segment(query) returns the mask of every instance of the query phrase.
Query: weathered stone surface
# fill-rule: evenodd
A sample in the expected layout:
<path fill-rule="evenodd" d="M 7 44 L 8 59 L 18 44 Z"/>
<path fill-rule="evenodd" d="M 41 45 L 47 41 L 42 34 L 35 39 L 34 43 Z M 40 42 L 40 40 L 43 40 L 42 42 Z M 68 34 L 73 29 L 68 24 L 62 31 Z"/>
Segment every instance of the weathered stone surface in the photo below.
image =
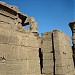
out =
<path fill-rule="evenodd" d="M 74 68 L 73 61 L 72 52 L 72 48 L 70 47 L 70 43 L 69 39 L 70 41 L 69 37 L 62 32 L 58 30 L 53 30 L 55 31 L 43 33 L 42 36 L 42 45 L 43 59 L 43 73 L 48 74 L 48 73 L 52 73 L 53 71 L 53 74 L 60 75 L 66 75 L 70 73 L 72 75 L 74 74 Z M 47 70 L 50 70 L 48 69 L 52 70 L 52 72 Z"/>
<path fill-rule="evenodd" d="M 40 46 L 42 46 L 43 58 L 43 74 L 52 75 L 54 74 L 54 66 L 53 55 L 52 42 L 52 32 L 46 32 L 48 33 L 43 33 L 42 36 L 42 43 L 41 41 L 42 45 Z"/>
<path fill-rule="evenodd" d="M 67 36 L 63 33 L 57 30 L 56 30 L 52 32 L 54 33 L 53 34 L 54 38 L 53 37 L 54 41 L 54 45 L 55 53 L 55 57 L 56 61 L 58 61 L 58 62 L 56 62 L 55 61 L 56 67 L 56 71 L 55 69 L 56 74 L 64 74 L 65 75 L 70 73 L 72 74 L 70 75 L 74 75 L 74 68 L 73 64 L 72 51 L 71 53 L 72 49 L 70 48 L 70 44 L 68 36 Z M 60 62 L 61 63 L 58 63 L 59 61 Z M 61 41 L 62 43 L 60 43 Z M 68 48 L 69 46 L 69 50 Z M 59 39 L 58 40 L 58 38 L 59 38 Z M 63 43 L 63 42 L 64 42 L 65 43 Z M 73 73 L 71 73 L 71 72 L 72 72 Z"/>
<path fill-rule="evenodd" d="M 16 27 L 15 18 L 18 13 L 19 16 L 18 17 L 22 20 L 24 20 L 27 16 L 21 13 L 22 12 L 18 12 L 18 10 L 14 10 L 17 8 L 15 7 L 13 7 L 5 3 L 1 2 L 0 3 L 0 12 L 1 10 L 0 17 L 1 17 L 0 20 L 0 67 L 1 65 L 0 70 L 0 75 L 25 75 L 29 74 L 32 75 L 30 74 L 35 75 L 39 75 L 39 74 L 41 75 L 40 66 L 39 51 L 39 45 L 38 45 L 39 43 L 37 39 L 37 37 L 35 37 L 33 33 L 32 34 L 29 30 L 25 30 L 22 25 L 20 29 L 18 28 L 20 30 L 16 30 L 16 28 L 18 25 Z M 8 9 L 5 9 L 6 8 Z"/>
<path fill-rule="evenodd" d="M 20 12 L 16 6 L 12 6 L 0 1 L 0 75 L 74 75 L 74 69 L 72 53 L 72 49 L 70 45 L 70 41 L 69 37 L 62 32 L 58 30 L 54 30 L 50 32 L 48 32 L 42 33 L 42 34 L 41 38 L 38 34 L 37 27 L 37 23 L 33 17 L 29 17 L 26 15 Z M 23 26 L 27 25 L 30 24 L 30 29 L 25 29 Z"/>

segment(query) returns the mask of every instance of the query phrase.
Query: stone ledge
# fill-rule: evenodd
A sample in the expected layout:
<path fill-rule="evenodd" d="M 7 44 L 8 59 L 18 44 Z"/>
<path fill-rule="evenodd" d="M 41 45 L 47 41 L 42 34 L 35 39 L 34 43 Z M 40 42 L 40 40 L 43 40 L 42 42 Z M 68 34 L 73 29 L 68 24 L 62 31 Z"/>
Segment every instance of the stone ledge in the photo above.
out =
<path fill-rule="evenodd" d="M 0 5 L 1 5 L 10 9 L 16 12 L 19 11 L 18 7 L 16 6 L 12 6 L 4 2 L 0 1 Z"/>
<path fill-rule="evenodd" d="M 47 75 L 45 74 L 21 74 L 24 75 Z M 0 74 L 1 75 L 6 75 L 4 74 Z M 17 75 L 21 75 L 19 74 L 14 74 Z M 8 75 L 10 75 L 9 73 Z M 13 74 L 12 73 L 12 75 L 13 75 Z"/>
<path fill-rule="evenodd" d="M 11 10 L 17 14 L 20 14 L 18 15 L 22 18 L 29 17 L 27 15 L 20 12 L 17 6 L 13 6 L 1 1 L 0 0 L 0 5 L 3 6 L 3 7 L 8 9 Z"/>

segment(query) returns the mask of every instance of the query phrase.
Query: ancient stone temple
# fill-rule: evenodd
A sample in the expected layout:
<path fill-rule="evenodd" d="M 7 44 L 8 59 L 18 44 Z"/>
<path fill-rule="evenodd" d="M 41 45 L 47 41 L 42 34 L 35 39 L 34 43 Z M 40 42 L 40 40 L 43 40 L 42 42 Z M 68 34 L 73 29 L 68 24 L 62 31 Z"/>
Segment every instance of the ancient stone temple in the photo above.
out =
<path fill-rule="evenodd" d="M 59 30 L 54 30 L 50 32 L 48 32 L 42 33 L 42 36 L 40 38 L 37 28 L 38 23 L 36 21 L 33 17 L 30 17 L 25 14 L 21 13 L 18 8 L 19 7 L 9 5 L 4 2 L 0 2 L 0 75 L 74 75 L 74 66 L 72 48 L 70 45 L 70 38 L 64 33 Z M 27 25 L 29 25 L 29 30 L 23 27 Z"/>

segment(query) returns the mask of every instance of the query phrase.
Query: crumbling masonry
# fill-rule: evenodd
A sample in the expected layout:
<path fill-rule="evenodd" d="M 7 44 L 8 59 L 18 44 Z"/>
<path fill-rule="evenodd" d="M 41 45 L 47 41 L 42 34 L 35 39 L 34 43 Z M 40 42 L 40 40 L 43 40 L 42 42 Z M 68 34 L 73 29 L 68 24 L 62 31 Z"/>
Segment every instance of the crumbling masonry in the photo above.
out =
<path fill-rule="evenodd" d="M 0 2 L 0 75 L 74 75 L 74 64 L 72 55 L 72 47 L 70 45 L 70 40 L 68 36 L 62 32 L 58 30 L 54 30 L 50 32 L 42 33 L 42 35 L 41 37 L 38 35 L 37 24 L 36 20 L 32 17 L 28 17 L 28 16 L 20 12 L 16 6 L 12 6 L 7 4 L 4 2 Z M 29 25 L 29 29 L 24 28 L 23 26 L 27 26 L 25 25 Z"/>

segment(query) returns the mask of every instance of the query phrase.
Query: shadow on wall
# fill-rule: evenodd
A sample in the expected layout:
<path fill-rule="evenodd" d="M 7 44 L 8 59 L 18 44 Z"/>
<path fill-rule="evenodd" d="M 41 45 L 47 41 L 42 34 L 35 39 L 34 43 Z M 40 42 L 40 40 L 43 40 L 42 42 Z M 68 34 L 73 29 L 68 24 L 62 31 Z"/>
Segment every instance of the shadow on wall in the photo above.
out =
<path fill-rule="evenodd" d="M 43 54 L 41 50 L 41 48 L 39 48 L 39 54 L 40 62 L 40 66 L 41 74 L 42 74 L 43 62 Z"/>

